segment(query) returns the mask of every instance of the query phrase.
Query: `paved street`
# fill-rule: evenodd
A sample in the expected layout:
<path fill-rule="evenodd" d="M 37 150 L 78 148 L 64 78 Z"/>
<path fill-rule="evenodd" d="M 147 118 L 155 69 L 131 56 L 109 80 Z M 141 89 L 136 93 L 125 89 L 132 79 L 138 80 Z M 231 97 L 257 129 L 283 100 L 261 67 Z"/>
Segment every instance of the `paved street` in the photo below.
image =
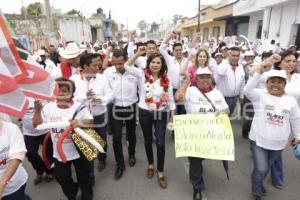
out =
<path fill-rule="evenodd" d="M 121 180 L 115 181 L 113 177 L 114 175 L 115 163 L 111 144 L 112 138 L 109 136 L 109 147 L 107 167 L 104 172 L 97 173 L 96 184 L 94 190 L 94 200 L 192 200 L 192 187 L 189 181 L 187 170 L 187 161 L 185 158 L 175 159 L 174 143 L 169 133 L 166 138 L 166 153 L 165 172 L 168 183 L 168 189 L 162 190 L 159 186 L 156 177 L 150 180 L 146 178 L 145 172 L 147 165 L 141 130 L 138 127 L 137 150 L 137 162 L 136 166 L 132 168 L 127 165 L 124 175 Z M 252 162 L 248 142 L 242 138 L 240 126 L 238 122 L 233 122 L 233 128 L 235 133 L 236 155 L 236 161 L 230 163 L 230 181 L 227 180 L 221 161 L 205 161 L 204 169 L 206 188 L 205 194 L 208 200 L 251 200 L 250 189 L 250 175 L 252 167 Z M 300 178 L 300 167 L 299 162 L 295 159 L 290 147 L 283 152 L 285 180 L 284 189 L 280 191 L 272 187 L 268 177 L 265 183 L 267 191 L 267 200 L 296 200 L 300 199 L 300 192 L 299 188 Z M 25 166 L 30 175 L 27 187 L 27 191 L 31 196 L 33 200 L 66 200 L 59 186 L 55 181 L 49 184 L 43 183 L 37 186 L 32 185 L 34 174 L 32 169 L 26 161 Z M 123 146 L 126 147 L 125 141 Z"/>

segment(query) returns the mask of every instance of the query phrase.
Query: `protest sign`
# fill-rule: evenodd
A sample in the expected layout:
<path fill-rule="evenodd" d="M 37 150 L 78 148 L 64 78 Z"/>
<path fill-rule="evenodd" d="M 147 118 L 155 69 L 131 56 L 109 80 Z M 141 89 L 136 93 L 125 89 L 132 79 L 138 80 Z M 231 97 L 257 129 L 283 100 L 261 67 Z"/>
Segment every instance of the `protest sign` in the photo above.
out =
<path fill-rule="evenodd" d="M 223 160 L 227 160 L 234 161 L 234 140 L 232 128 L 229 119 L 227 115 L 222 114 L 216 117 L 214 114 L 188 114 L 186 115 L 180 115 L 174 116 L 173 122 L 175 134 L 175 145 L 176 157 L 186 157 L 184 156 L 199 157 L 208 159 Z"/>

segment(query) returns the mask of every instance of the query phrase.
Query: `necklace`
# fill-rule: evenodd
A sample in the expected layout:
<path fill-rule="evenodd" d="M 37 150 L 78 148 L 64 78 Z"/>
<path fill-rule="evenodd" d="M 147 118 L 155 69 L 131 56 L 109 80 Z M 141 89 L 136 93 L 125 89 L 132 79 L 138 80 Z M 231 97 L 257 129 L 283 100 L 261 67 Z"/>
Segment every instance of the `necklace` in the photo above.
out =
<path fill-rule="evenodd" d="M 168 90 L 170 82 L 170 81 L 166 74 L 164 73 L 161 77 L 160 81 L 160 85 L 163 89 L 163 91 L 160 95 L 160 97 L 159 101 L 154 101 L 152 91 L 154 80 L 153 76 L 149 68 L 144 70 L 145 77 L 146 91 L 145 98 L 145 102 L 150 108 L 154 110 L 167 105 L 168 95 Z"/>

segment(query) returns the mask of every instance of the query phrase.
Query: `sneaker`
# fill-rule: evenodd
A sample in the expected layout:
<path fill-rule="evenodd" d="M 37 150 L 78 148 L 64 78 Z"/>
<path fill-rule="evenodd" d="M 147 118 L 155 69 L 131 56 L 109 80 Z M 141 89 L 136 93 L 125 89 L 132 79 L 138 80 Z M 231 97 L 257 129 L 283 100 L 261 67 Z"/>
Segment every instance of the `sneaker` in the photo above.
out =
<path fill-rule="evenodd" d="M 34 180 L 34 185 L 37 185 L 41 183 L 43 179 L 43 175 L 36 175 L 35 179 Z"/>
<path fill-rule="evenodd" d="M 277 189 L 282 190 L 283 189 L 283 185 L 272 185 Z"/>
<path fill-rule="evenodd" d="M 54 175 L 52 174 L 46 174 L 45 179 L 46 182 L 50 182 L 53 181 L 54 177 Z"/>

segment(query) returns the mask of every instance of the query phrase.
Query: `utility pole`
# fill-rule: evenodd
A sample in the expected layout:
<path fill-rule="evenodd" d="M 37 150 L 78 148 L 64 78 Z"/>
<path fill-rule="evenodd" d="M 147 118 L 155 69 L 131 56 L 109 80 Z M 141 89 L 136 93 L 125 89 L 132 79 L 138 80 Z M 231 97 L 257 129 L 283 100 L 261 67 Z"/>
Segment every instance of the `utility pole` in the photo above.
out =
<path fill-rule="evenodd" d="M 197 32 L 200 32 L 200 10 L 201 0 L 198 0 L 198 21 L 197 28 Z"/>
<path fill-rule="evenodd" d="M 53 26 L 53 20 L 51 12 L 51 8 L 49 0 L 44 0 L 46 13 L 46 17 L 47 31 L 49 33 L 54 31 Z"/>

